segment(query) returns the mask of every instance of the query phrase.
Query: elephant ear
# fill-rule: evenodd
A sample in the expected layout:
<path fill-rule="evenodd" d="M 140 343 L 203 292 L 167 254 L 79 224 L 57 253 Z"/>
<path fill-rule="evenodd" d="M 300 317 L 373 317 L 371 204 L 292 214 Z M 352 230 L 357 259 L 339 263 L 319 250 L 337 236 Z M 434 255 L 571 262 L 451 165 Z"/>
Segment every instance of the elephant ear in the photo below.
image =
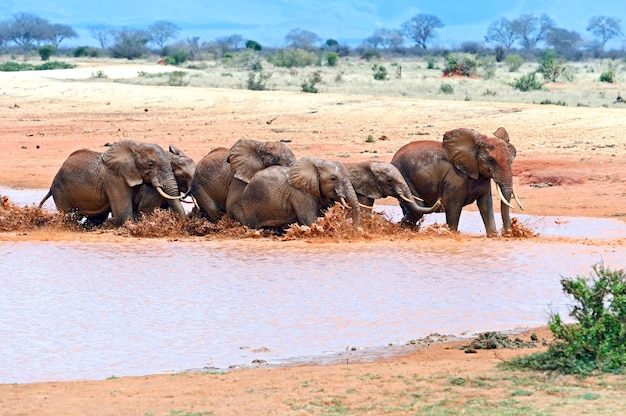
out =
<path fill-rule="evenodd" d="M 317 198 L 321 198 L 321 194 L 319 182 L 320 181 L 318 167 L 322 161 L 314 158 L 304 157 L 295 162 L 288 170 L 288 181 L 290 184 L 304 193 L 311 195 Z"/>
<path fill-rule="evenodd" d="M 478 179 L 479 174 L 478 151 L 478 145 L 482 139 L 482 135 L 474 130 L 466 128 L 462 128 L 445 132 L 442 145 L 444 154 L 447 160 L 451 162 L 456 168 L 473 179 Z"/>
<path fill-rule="evenodd" d="M 385 197 L 378 185 L 380 179 L 388 176 L 384 163 L 376 162 L 369 162 L 371 163 L 359 164 L 359 173 L 360 177 L 353 179 L 353 173 L 351 169 L 349 170 L 352 184 L 357 193 L 365 196 L 370 199 L 379 199 Z"/>
<path fill-rule="evenodd" d="M 251 139 L 239 139 L 231 148 L 227 159 L 235 178 L 247 183 L 249 182 L 254 174 L 265 167 L 262 158 L 259 153 L 262 143 Z"/>
<path fill-rule="evenodd" d="M 102 160 L 104 164 L 114 175 L 122 177 L 126 182 L 129 187 L 133 187 L 142 184 L 143 180 L 139 171 L 136 167 L 133 147 L 135 143 L 125 140 L 113 144 L 107 151 L 102 154 Z"/>
<path fill-rule="evenodd" d="M 180 149 L 175 146 L 171 144 L 170 143 L 169 148 L 170 153 L 171 153 L 178 156 L 185 156 L 185 155 Z"/>
<path fill-rule="evenodd" d="M 512 155 L 513 160 L 514 159 L 516 155 L 516 150 L 514 146 L 510 143 L 510 139 L 508 133 L 504 127 L 499 127 L 494 134 L 494 136 L 500 139 L 505 142 L 508 148 Z"/>

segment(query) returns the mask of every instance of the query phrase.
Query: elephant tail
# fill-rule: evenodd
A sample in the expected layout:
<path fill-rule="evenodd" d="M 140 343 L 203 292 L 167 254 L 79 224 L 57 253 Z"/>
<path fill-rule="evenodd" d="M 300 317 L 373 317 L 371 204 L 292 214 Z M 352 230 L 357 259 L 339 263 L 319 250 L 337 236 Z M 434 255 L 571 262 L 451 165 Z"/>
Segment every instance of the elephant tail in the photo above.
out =
<path fill-rule="evenodd" d="M 39 204 L 38 208 L 42 208 L 43 204 L 52 196 L 52 190 L 50 189 L 46 195 L 43 198 Z"/>

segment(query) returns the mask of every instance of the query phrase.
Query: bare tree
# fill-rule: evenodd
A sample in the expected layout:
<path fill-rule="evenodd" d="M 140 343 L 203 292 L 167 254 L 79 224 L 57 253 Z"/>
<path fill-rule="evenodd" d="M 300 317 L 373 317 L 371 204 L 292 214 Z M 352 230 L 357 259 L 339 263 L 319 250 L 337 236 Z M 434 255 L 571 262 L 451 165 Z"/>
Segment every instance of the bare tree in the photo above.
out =
<path fill-rule="evenodd" d="M 90 28 L 90 32 L 93 38 L 99 42 L 101 49 L 106 49 L 109 45 L 109 40 L 114 37 L 114 30 L 110 26 L 99 24 L 101 25 L 95 25 Z"/>
<path fill-rule="evenodd" d="M 545 41 L 545 43 L 553 48 L 559 55 L 569 59 L 579 59 L 582 54 L 579 50 L 583 43 L 581 35 L 577 32 L 559 28 L 554 28 L 548 32 Z"/>
<path fill-rule="evenodd" d="M 151 41 L 155 43 L 160 49 L 163 49 L 165 43 L 169 40 L 175 38 L 180 30 L 178 26 L 171 22 L 165 21 L 158 21 L 149 26 L 148 30 L 150 34 Z"/>
<path fill-rule="evenodd" d="M 46 36 L 49 41 L 57 48 L 62 41 L 67 38 L 72 38 L 79 37 L 74 29 L 67 25 L 59 24 L 53 24 L 48 27 L 48 33 Z"/>
<path fill-rule="evenodd" d="M 502 46 L 508 50 L 510 50 L 517 39 L 517 35 L 514 29 L 512 22 L 505 18 L 501 18 L 501 19 L 494 21 L 489 25 L 485 41 L 489 43 L 494 43 L 498 46 Z"/>
<path fill-rule="evenodd" d="M 365 44 L 374 48 L 378 48 L 379 45 L 386 49 L 398 48 L 397 47 L 401 46 L 404 40 L 401 30 L 393 30 L 382 28 L 380 28 L 375 30 L 373 34 L 364 41 Z"/>
<path fill-rule="evenodd" d="M 554 21 L 548 16 L 545 13 L 538 17 L 533 14 L 525 14 L 512 21 L 513 30 L 521 41 L 522 47 L 528 50 L 532 50 L 536 48 L 539 42 L 543 41 L 551 29 L 555 27 Z"/>
<path fill-rule="evenodd" d="M 44 19 L 30 13 L 18 13 L 9 20 L 8 27 L 8 39 L 12 41 L 26 51 L 33 49 L 36 43 L 38 43 L 46 39 L 46 31 L 50 24 L 47 19 Z"/>
<path fill-rule="evenodd" d="M 606 44 L 609 40 L 622 35 L 620 20 L 616 18 L 607 16 L 594 16 L 590 18 L 587 28 L 587 30 L 600 39 L 601 49 L 604 50 Z"/>
<path fill-rule="evenodd" d="M 9 23 L 6 21 L 0 21 L 0 47 L 2 47 L 7 43 L 10 41 L 9 32 Z"/>
<path fill-rule="evenodd" d="M 401 24 L 402 33 L 408 38 L 414 41 L 416 45 L 424 49 L 428 48 L 426 43 L 436 36 L 436 29 L 444 27 L 444 25 L 438 17 L 428 14 L 417 14 L 409 20 Z"/>
<path fill-rule="evenodd" d="M 298 28 L 294 28 L 287 33 L 285 37 L 286 44 L 292 47 L 301 49 L 310 50 L 314 48 L 314 43 L 320 39 L 316 33 L 306 30 Z"/>

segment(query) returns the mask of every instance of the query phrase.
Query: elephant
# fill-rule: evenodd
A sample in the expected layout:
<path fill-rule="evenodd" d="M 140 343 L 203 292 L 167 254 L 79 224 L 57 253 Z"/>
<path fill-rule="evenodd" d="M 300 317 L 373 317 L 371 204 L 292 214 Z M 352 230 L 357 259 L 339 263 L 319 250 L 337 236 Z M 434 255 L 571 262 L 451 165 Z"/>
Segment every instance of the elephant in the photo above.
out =
<path fill-rule="evenodd" d="M 492 202 L 491 179 L 495 181 L 501 200 L 501 214 L 505 233 L 512 231 L 509 211 L 511 196 L 514 196 L 520 208 L 524 209 L 512 188 L 512 163 L 516 155 L 516 149 L 510 142 L 506 128 L 501 127 L 494 133 L 494 137 L 488 137 L 470 128 L 459 128 L 445 132 L 442 143 L 434 141 L 417 141 L 408 143 L 399 149 L 393 157 L 391 163 L 398 168 L 415 194 L 423 198 L 426 204 L 432 204 L 440 197 L 446 216 L 446 222 L 451 231 L 458 231 L 458 225 L 462 207 L 476 201 L 488 237 L 497 235 Z M 400 202 L 404 213 L 403 224 L 412 226 L 422 217 L 407 208 L 406 203 Z"/>
<path fill-rule="evenodd" d="M 144 183 L 150 184 L 168 201 L 169 207 L 181 217 L 186 219 L 186 213 L 181 204 L 177 183 L 167 153 L 158 145 L 127 140 L 114 143 L 109 149 L 102 153 L 84 149 L 77 150 L 68 156 L 55 176 L 48 192 L 39 204 L 40 208 L 51 195 L 58 209 L 65 213 L 75 213 L 87 219 L 87 224 L 96 226 L 102 224 L 111 213 L 113 225 L 119 226 L 128 220 L 134 219 L 133 199 L 138 187 Z"/>
<path fill-rule="evenodd" d="M 245 225 L 251 228 L 283 228 L 293 223 L 309 226 L 317 221 L 318 215 L 334 201 L 340 202 L 353 209 L 353 224 L 357 231 L 361 227 L 359 205 L 357 196 L 351 183 L 349 174 L 345 166 L 341 162 L 330 161 L 309 157 L 303 157 L 294 162 L 291 167 L 272 166 L 257 172 L 252 178 L 243 191 L 241 199 Z"/>
<path fill-rule="evenodd" d="M 171 167 L 175 177 L 179 191 L 184 194 L 181 198 L 185 198 L 191 191 L 191 182 L 196 166 L 195 162 L 174 145 L 170 145 L 167 154 L 169 158 Z M 133 203 L 135 213 L 140 214 L 150 214 L 156 209 L 167 209 L 169 206 L 169 201 L 158 193 L 157 189 L 150 185 L 143 183 L 139 188 L 134 197 Z"/>
<path fill-rule="evenodd" d="M 375 200 L 391 196 L 397 199 L 401 202 L 404 201 L 405 206 L 417 214 L 425 214 L 430 213 L 438 209 L 440 206 L 439 200 L 431 207 L 424 207 L 418 204 L 404 177 L 396 167 L 390 163 L 375 161 L 365 161 L 361 162 L 347 163 L 345 165 L 348 170 L 351 182 L 356 193 L 360 204 L 365 207 L 372 208 Z"/>
<path fill-rule="evenodd" d="M 245 222 L 241 206 L 241 197 L 243 190 L 256 172 L 272 165 L 291 166 L 297 158 L 284 142 L 262 142 L 250 139 L 240 139 L 229 149 L 221 147 L 213 150 L 203 157 L 198 163 L 191 182 L 191 192 L 197 202 L 202 214 L 212 221 L 217 221 L 225 214 L 241 223 Z"/>

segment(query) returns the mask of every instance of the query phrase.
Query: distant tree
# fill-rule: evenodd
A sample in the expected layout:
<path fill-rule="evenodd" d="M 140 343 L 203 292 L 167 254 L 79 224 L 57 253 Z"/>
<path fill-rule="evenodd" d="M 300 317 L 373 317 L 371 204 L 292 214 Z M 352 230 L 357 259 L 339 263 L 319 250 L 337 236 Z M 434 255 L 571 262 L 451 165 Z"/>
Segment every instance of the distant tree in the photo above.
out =
<path fill-rule="evenodd" d="M 150 51 L 147 46 L 150 36 L 148 31 L 129 28 L 124 29 L 118 30 L 114 33 L 115 42 L 109 49 L 111 56 L 115 58 L 125 58 L 130 60 L 139 58 Z"/>
<path fill-rule="evenodd" d="M 583 54 L 579 50 L 583 43 L 581 35 L 577 32 L 559 28 L 554 28 L 548 32 L 545 41 L 546 45 L 550 46 L 556 51 L 558 55 L 562 56 L 569 60 L 573 59 L 574 60 L 580 59 Z"/>
<path fill-rule="evenodd" d="M 497 46 L 501 46 L 508 50 L 512 48 L 517 38 L 517 34 L 513 26 L 512 22 L 505 18 L 501 18 L 501 19 L 491 22 L 488 28 L 487 34 L 485 38 L 486 42 L 495 44 Z"/>
<path fill-rule="evenodd" d="M 8 39 L 18 45 L 25 51 L 32 50 L 36 44 L 46 39 L 47 31 L 50 24 L 47 20 L 30 13 L 18 13 L 9 20 L 8 27 Z"/>
<path fill-rule="evenodd" d="M 9 23 L 6 21 L 0 21 L 0 47 L 2 47 L 7 43 L 10 41 L 9 32 Z"/>
<path fill-rule="evenodd" d="M 404 41 L 403 33 L 399 30 L 393 30 L 380 28 L 375 30 L 373 34 L 369 38 L 365 39 L 365 44 L 370 47 L 377 48 L 380 46 L 385 49 L 391 49 L 396 48 L 401 46 Z"/>
<path fill-rule="evenodd" d="M 261 51 L 262 49 L 262 48 L 261 44 L 253 40 L 247 40 L 245 44 L 246 48 L 249 49 L 256 51 Z"/>
<path fill-rule="evenodd" d="M 101 49 L 105 49 L 108 47 L 110 39 L 114 37 L 115 31 L 109 26 L 103 25 L 101 24 L 90 27 L 90 32 L 93 38 L 99 42 Z"/>
<path fill-rule="evenodd" d="M 331 49 L 335 49 L 339 47 L 339 44 L 337 40 L 333 39 L 327 39 L 325 43 L 327 47 Z"/>
<path fill-rule="evenodd" d="M 244 38 L 240 35 L 235 34 L 226 36 L 215 39 L 214 41 L 218 46 L 221 50 L 221 53 L 231 52 L 239 50 L 244 44 Z"/>
<path fill-rule="evenodd" d="M 75 38 L 79 36 L 74 29 L 67 25 L 59 24 L 51 24 L 47 29 L 47 33 L 46 37 L 52 44 L 56 49 L 62 41 L 67 38 Z"/>
<path fill-rule="evenodd" d="M 148 27 L 148 31 L 150 35 L 150 40 L 156 44 L 161 50 L 167 41 L 175 38 L 180 30 L 178 26 L 171 22 L 167 21 L 157 21 Z"/>
<path fill-rule="evenodd" d="M 622 35 L 620 19 L 607 16 L 594 16 L 590 18 L 587 28 L 587 30 L 597 37 L 598 37 L 601 45 L 601 49 L 604 50 L 606 44 L 609 40 Z"/>
<path fill-rule="evenodd" d="M 402 33 L 408 38 L 414 41 L 417 45 L 423 49 L 427 49 L 427 42 L 436 36 L 436 30 L 445 26 L 438 17 L 428 14 L 417 14 L 409 20 L 401 24 Z"/>
<path fill-rule="evenodd" d="M 533 14 L 525 14 L 512 21 L 512 27 L 519 40 L 520 40 L 524 49 L 530 50 L 534 50 L 537 46 L 539 42 L 543 41 L 551 29 L 555 27 L 554 21 L 548 16 L 545 13 L 538 17 Z"/>
<path fill-rule="evenodd" d="M 294 28 L 287 33 L 285 37 L 285 41 L 288 46 L 299 49 L 311 50 L 314 49 L 314 44 L 320 39 L 316 33 L 306 30 L 298 28 Z"/>

